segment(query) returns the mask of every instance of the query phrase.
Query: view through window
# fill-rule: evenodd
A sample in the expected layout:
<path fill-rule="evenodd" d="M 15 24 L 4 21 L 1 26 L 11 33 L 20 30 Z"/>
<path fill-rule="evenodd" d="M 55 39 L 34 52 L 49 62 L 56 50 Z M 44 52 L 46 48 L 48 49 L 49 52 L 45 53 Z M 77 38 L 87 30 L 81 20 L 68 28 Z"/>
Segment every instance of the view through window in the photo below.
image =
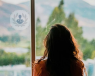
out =
<path fill-rule="evenodd" d="M 95 58 L 94 60 L 95 56 L 95 14 L 94 16 L 95 12 L 95 1 L 93 0 L 94 1 L 88 0 L 35 0 L 35 10 L 36 26 L 36 59 L 40 58 L 43 54 L 45 49 L 43 45 L 43 41 L 48 32 L 50 27 L 56 23 L 60 23 L 63 24 L 69 28 L 73 34 L 77 41 L 79 45 L 79 49 L 82 51 L 83 55 L 83 61 L 86 67 L 87 72 L 88 76 L 95 76 Z"/>
<path fill-rule="evenodd" d="M 0 76 L 31 76 L 31 72 L 30 59 L 30 45 L 31 33 L 30 20 L 29 22 L 30 18 L 30 0 L 0 0 Z"/>

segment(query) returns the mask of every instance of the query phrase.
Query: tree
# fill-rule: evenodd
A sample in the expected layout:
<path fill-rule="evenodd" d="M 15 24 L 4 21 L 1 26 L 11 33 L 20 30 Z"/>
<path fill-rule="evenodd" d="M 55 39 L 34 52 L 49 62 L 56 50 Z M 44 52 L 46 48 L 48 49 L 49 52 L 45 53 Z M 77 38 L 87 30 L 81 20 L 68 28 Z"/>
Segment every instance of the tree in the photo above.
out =
<path fill-rule="evenodd" d="M 16 33 L 12 35 L 11 38 L 11 42 L 13 43 L 17 43 L 21 41 L 21 38 L 19 34 L 17 33 Z"/>
<path fill-rule="evenodd" d="M 4 36 L 0 37 L 0 41 L 4 42 L 8 42 L 9 38 L 9 36 L 3 35 Z"/>
<path fill-rule="evenodd" d="M 36 23 L 36 55 L 38 56 L 44 54 L 40 51 L 44 51 L 43 48 L 43 42 L 42 41 L 44 40 L 45 36 L 44 32 L 45 34 L 44 29 L 45 28 L 41 26 L 41 22 L 39 18 L 37 18 Z"/>
<path fill-rule="evenodd" d="M 2 49 L 0 49 L 0 57 L 4 55 L 2 54 L 5 54 L 5 51 Z"/>
<path fill-rule="evenodd" d="M 48 20 L 47 25 L 47 31 L 49 31 L 49 28 L 52 26 L 50 25 L 54 25 L 56 23 L 63 23 L 61 22 L 65 20 L 65 13 L 63 9 L 64 2 L 65 1 L 61 0 L 58 6 L 59 7 L 55 7 Z"/>
<path fill-rule="evenodd" d="M 95 51 L 93 51 L 92 54 L 91 58 L 94 59 L 95 57 Z"/>
<path fill-rule="evenodd" d="M 95 50 L 95 39 L 94 39 L 90 42 L 90 46 L 92 46 L 92 49 Z"/>
<path fill-rule="evenodd" d="M 77 40 L 79 43 L 81 41 L 83 32 L 82 27 L 80 27 L 78 26 L 78 22 L 75 17 L 74 14 L 75 13 L 70 13 L 69 17 L 65 20 L 65 24 L 70 30 L 73 34 L 74 36 Z"/>
<path fill-rule="evenodd" d="M 89 47 L 85 47 L 87 48 L 83 51 L 83 59 L 85 60 L 89 58 L 90 60 L 92 53 L 92 52 Z"/>
<path fill-rule="evenodd" d="M 83 37 L 83 32 L 82 27 L 78 26 L 78 21 L 75 17 L 74 13 L 70 13 L 68 17 L 66 19 L 65 14 L 63 7 L 64 3 L 64 2 L 65 1 L 61 0 L 58 6 L 54 8 L 54 9 L 51 14 L 49 18 L 45 28 L 41 26 L 41 22 L 40 18 L 37 18 L 36 23 L 36 53 L 37 55 L 41 55 L 44 53 L 42 53 L 44 50 L 43 46 L 43 42 L 42 42 L 49 31 L 51 26 L 57 23 L 60 23 L 68 27 L 74 36 L 78 43 L 80 47 L 78 47 L 82 50 L 83 54 L 83 58 L 86 60 L 88 58 L 92 58 L 95 56 L 93 55 L 92 57 L 93 50 L 95 50 L 95 40 L 89 41 Z"/>
<path fill-rule="evenodd" d="M 36 21 L 36 26 L 37 26 L 41 25 L 41 21 L 39 17 L 38 17 Z"/>
<path fill-rule="evenodd" d="M 8 65 L 12 64 L 10 65 L 20 64 L 24 64 L 25 62 L 25 55 L 23 54 L 19 55 L 15 53 L 8 53 L 6 52 L 2 49 L 0 49 L 0 66 L 4 65 Z"/>
<path fill-rule="evenodd" d="M 58 7 L 60 7 L 58 8 L 63 10 L 64 1 L 62 0 L 61 0 Z"/>

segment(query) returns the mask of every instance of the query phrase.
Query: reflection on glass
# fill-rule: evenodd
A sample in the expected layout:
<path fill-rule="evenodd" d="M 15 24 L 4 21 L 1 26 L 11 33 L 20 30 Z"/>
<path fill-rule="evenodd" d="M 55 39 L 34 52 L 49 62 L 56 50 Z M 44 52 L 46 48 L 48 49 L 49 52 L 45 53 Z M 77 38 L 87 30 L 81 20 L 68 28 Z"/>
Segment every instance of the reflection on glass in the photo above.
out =
<path fill-rule="evenodd" d="M 9 0 L 0 0 L 0 76 L 31 76 L 30 58 L 30 44 L 31 30 L 29 25 L 26 29 L 22 30 L 17 30 L 13 28 L 10 22 L 10 17 L 13 12 L 17 10 L 22 10 L 26 11 L 30 16 L 30 1 L 28 0 L 24 1 L 26 0 L 22 1 L 24 0 L 15 0 L 17 1 Z M 25 21 L 21 18 L 23 18 L 23 16 L 19 15 L 19 18 L 17 15 L 17 18 L 15 16 L 15 21 L 19 22 L 21 24 Z M 19 19 L 18 21 L 17 19 L 18 19 Z"/>
<path fill-rule="evenodd" d="M 82 51 L 83 55 L 81 53 L 83 60 L 83 61 L 85 64 L 88 75 L 89 76 L 95 76 L 95 71 L 94 73 L 95 67 L 95 59 L 94 61 L 95 55 L 95 33 L 94 35 L 95 29 L 95 24 L 94 20 L 95 22 L 95 17 L 94 12 L 95 14 L 95 8 L 93 4 L 94 1 L 90 2 L 92 1 L 80 0 L 50 0 L 47 1 L 43 0 L 35 0 L 35 9 L 36 13 L 35 11 L 36 17 L 36 57 L 37 59 L 41 57 L 43 54 L 45 49 L 43 43 L 43 41 L 48 32 L 51 27 L 51 25 L 54 25 L 55 23 L 59 23 L 63 24 L 69 28 L 73 34 L 77 41 L 79 45 L 79 49 Z"/>

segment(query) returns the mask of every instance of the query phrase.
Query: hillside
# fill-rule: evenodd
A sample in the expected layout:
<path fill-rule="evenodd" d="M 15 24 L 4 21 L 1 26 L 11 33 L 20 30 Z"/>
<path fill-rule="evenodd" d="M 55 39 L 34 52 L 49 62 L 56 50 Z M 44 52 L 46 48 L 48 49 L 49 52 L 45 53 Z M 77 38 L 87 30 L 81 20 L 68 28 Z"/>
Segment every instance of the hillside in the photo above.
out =
<path fill-rule="evenodd" d="M 95 12 L 95 6 L 93 6 L 87 3 L 82 0 L 65 0 L 65 3 L 64 8 L 66 12 L 73 12 L 77 15 L 82 16 L 80 17 L 87 18 L 93 20 L 95 20 L 95 14 L 94 16 Z"/>
<path fill-rule="evenodd" d="M 22 5 L 17 5 L 6 3 L 2 1 L 0 1 L 0 36 L 3 35 L 10 35 L 15 33 L 19 33 L 20 35 L 29 36 L 30 38 L 30 34 L 28 33 L 30 33 L 30 29 L 28 27 L 26 30 L 22 31 L 17 31 L 11 27 L 10 22 L 10 16 L 12 13 L 13 12 L 16 10 L 24 10 L 28 12 L 29 12 L 29 10 L 26 6 Z"/>
<path fill-rule="evenodd" d="M 95 14 L 94 16 L 95 12 L 95 6 L 93 6 L 89 4 L 82 0 L 64 0 L 64 7 L 63 8 L 66 14 L 67 17 L 71 12 L 74 12 L 77 20 L 78 20 L 79 24 L 79 26 L 82 26 L 83 28 L 83 36 L 89 40 L 93 39 L 94 37 L 95 39 L 94 31 L 95 33 L 95 31 L 94 29 L 92 33 L 92 28 L 95 29 Z M 39 0 L 41 1 L 36 0 L 36 6 L 35 4 L 36 8 L 36 18 L 39 17 L 41 18 L 42 24 L 44 27 L 47 21 L 49 16 L 54 8 L 54 7 L 58 6 L 59 1 L 58 0 L 52 1 L 54 0 L 50 1 L 50 0 L 46 2 L 43 0 Z M 89 32 L 89 33 L 91 36 L 88 35 L 88 30 Z"/>
<path fill-rule="evenodd" d="M 93 6 L 87 3 L 82 0 L 64 0 L 64 8 L 63 8 L 65 11 L 67 17 L 70 14 L 68 13 L 74 12 L 77 19 L 79 23 L 80 24 L 78 25 L 83 27 L 83 32 L 84 30 L 83 35 L 84 37 L 90 40 L 94 38 L 95 38 L 94 31 L 95 33 L 95 14 L 94 16 L 95 12 L 95 6 Z M 28 30 L 30 28 L 25 29 L 27 30 L 22 31 L 17 31 L 13 29 L 10 25 L 10 16 L 13 11 L 18 10 L 27 10 L 25 11 L 30 12 L 30 4 L 29 0 L 28 2 L 26 2 L 16 5 L 11 4 L 3 2 L 4 1 L 0 1 L 0 26 L 3 30 L 3 27 L 5 31 L 6 30 L 4 33 L 5 35 L 9 35 L 9 34 L 17 32 L 22 35 L 29 37 L 30 37 L 30 30 Z M 41 20 L 43 26 L 45 26 L 49 16 L 54 8 L 54 7 L 58 6 L 59 2 L 59 0 L 48 0 L 47 2 L 44 0 L 36 0 L 35 3 L 35 9 L 36 7 L 35 11 L 36 19 L 39 16 Z M 89 34 L 92 36 L 88 36 L 88 32 L 89 30 Z M 92 30 L 93 27 L 93 32 Z M 1 33 L 0 35 L 2 35 Z"/>

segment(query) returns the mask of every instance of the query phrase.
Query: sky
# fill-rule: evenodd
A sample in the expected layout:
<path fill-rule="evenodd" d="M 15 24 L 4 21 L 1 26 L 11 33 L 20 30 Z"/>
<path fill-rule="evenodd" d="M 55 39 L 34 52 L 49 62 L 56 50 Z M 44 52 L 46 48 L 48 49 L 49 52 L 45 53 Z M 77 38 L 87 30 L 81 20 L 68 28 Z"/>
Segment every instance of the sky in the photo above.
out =
<path fill-rule="evenodd" d="M 30 1 L 28 0 L 1 0 L 7 2 L 7 3 L 18 4 L 26 1 Z M 95 0 L 82 0 L 84 1 L 90 4 L 90 5 L 94 5 L 95 7 Z"/>
<path fill-rule="evenodd" d="M 36 9 L 36 19 L 37 17 L 40 17 L 41 20 L 43 22 L 41 23 L 43 26 L 46 25 L 47 22 L 48 21 L 48 18 L 51 12 L 45 12 L 46 11 L 46 9 L 51 10 L 52 11 L 55 6 L 58 6 L 58 3 L 60 0 L 48 0 L 48 1 L 45 1 L 45 0 L 35 0 L 36 5 L 35 8 L 38 8 L 38 9 Z M 88 27 L 83 26 L 83 31 L 85 32 L 83 34 L 84 34 L 84 37 L 88 38 L 90 41 L 92 38 L 95 38 L 94 32 L 95 32 L 95 27 L 93 28 L 93 27 L 90 27 L 88 26 Z M 1 0 L 7 2 L 7 3 L 18 4 L 26 1 L 29 1 L 29 0 Z M 87 24 L 89 25 L 89 24 L 95 24 L 95 22 L 89 20 L 85 20 L 85 19 L 81 18 L 81 20 L 79 20 L 80 22 L 78 22 L 83 24 L 84 22 L 85 21 L 88 22 L 87 24 L 84 24 L 85 25 L 87 26 Z M 95 6 L 95 0 L 82 0 L 93 6 Z M 52 7 L 52 10 L 49 7 L 45 9 L 41 6 L 41 4 L 45 4 L 45 5 L 50 6 Z M 89 32 L 89 29 L 92 30 Z M 88 36 L 88 33 L 90 36 Z M 78 18 L 79 18 L 79 17 Z M 89 23 L 89 24 L 88 23 Z"/>
<path fill-rule="evenodd" d="M 28 0 L 2 0 L 2 1 L 13 4 L 18 4 L 23 2 L 30 1 Z"/>
<path fill-rule="evenodd" d="M 91 5 L 95 6 L 95 0 L 82 0 L 90 4 Z"/>

